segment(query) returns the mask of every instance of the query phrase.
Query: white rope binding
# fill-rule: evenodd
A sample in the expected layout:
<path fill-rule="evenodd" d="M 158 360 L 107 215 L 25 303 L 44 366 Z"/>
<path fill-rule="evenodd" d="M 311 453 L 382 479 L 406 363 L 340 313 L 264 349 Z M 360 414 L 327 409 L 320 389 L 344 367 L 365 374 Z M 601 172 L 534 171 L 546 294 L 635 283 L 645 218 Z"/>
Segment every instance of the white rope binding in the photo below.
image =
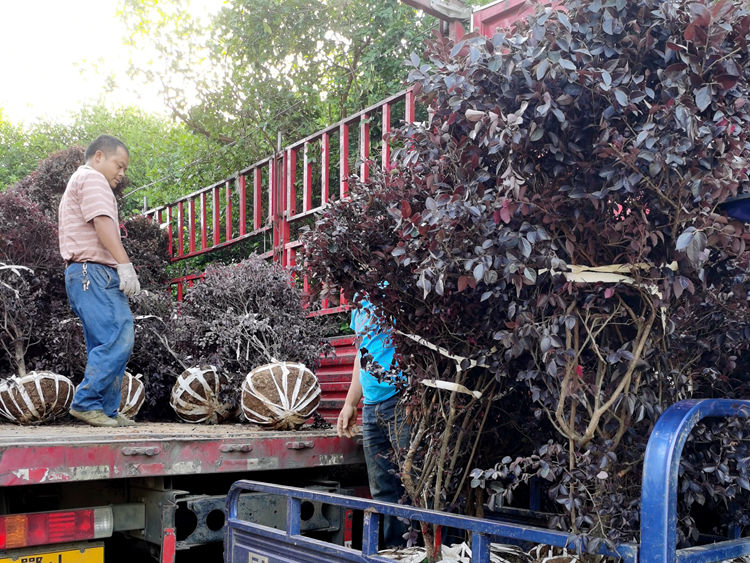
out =
<path fill-rule="evenodd" d="M 145 399 L 145 387 L 141 379 L 143 374 L 133 375 L 126 371 L 123 378 L 127 381 L 127 387 L 119 409 L 120 414 L 129 418 L 135 417 L 139 411 Z"/>
<path fill-rule="evenodd" d="M 0 414 L 14 422 L 22 424 L 47 422 L 67 411 L 72 401 L 74 390 L 72 382 L 66 376 L 47 371 L 33 371 L 22 377 L 13 376 L 0 385 Z M 54 382 L 53 397 L 48 397 L 43 393 L 42 382 L 50 380 Z M 37 408 L 32 397 L 32 391 L 36 394 L 39 404 Z"/>
<path fill-rule="evenodd" d="M 228 414 L 229 406 L 218 403 L 218 395 L 222 385 L 228 383 L 226 375 L 220 373 L 214 365 L 189 368 L 179 376 L 173 388 L 170 399 L 170 404 L 175 411 L 182 420 L 193 423 L 207 422 L 213 424 L 217 423 Z M 213 372 L 212 385 L 207 382 L 205 375 L 209 372 Z M 197 391 L 192 389 L 190 384 L 196 381 L 200 384 L 200 389 Z M 188 401 L 192 399 L 197 402 Z"/>
<path fill-rule="evenodd" d="M 242 406 L 243 412 L 248 421 L 258 424 L 271 426 L 275 428 L 291 428 L 301 425 L 313 413 L 319 402 L 321 391 L 317 378 L 306 366 L 300 363 L 281 362 L 260 366 L 249 373 L 242 385 Z M 270 397 L 259 391 L 255 385 L 254 378 L 266 375 L 273 383 L 278 397 Z M 267 413 L 261 413 L 246 406 L 246 397 L 257 399 L 267 409 Z M 302 383 L 306 376 L 313 379 L 314 384 L 309 387 L 304 393 L 300 394 Z M 290 395 L 290 379 L 293 375 L 295 378 L 294 385 Z M 274 368 L 280 369 L 281 373 L 278 379 L 274 374 Z"/>

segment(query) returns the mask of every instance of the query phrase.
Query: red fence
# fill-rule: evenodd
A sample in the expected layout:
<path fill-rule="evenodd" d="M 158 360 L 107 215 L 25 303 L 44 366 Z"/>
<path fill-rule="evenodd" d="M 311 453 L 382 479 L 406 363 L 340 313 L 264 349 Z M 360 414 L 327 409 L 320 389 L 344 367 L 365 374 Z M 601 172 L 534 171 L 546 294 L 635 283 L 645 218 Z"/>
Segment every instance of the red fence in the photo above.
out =
<path fill-rule="evenodd" d="M 412 123 L 415 118 L 415 102 L 413 92 L 407 90 L 390 97 L 366 109 L 282 149 L 232 176 L 166 205 L 149 210 L 144 214 L 156 220 L 167 229 L 171 261 L 176 262 L 245 243 L 262 256 L 288 267 L 296 265 L 300 227 L 311 223 L 316 215 L 332 200 L 345 197 L 348 192 L 347 179 L 354 173 L 364 180 L 369 176 L 369 164 L 379 162 L 384 166 L 390 161 L 392 148 L 382 138 L 403 122 Z M 319 410 L 327 421 L 334 423 L 346 396 L 356 352 L 353 335 L 332 338 L 335 355 L 323 358 L 317 372 L 321 385 L 323 398 Z M 494 3 L 474 14 L 474 29 L 486 35 L 490 35 L 531 10 L 527 0 L 509 0 Z M 178 300 L 182 299 L 186 287 L 192 286 L 201 276 L 200 271 L 174 280 Z M 323 302 L 318 315 L 343 311 L 347 305 L 341 296 L 337 302 Z M 304 291 L 309 292 L 310 279 L 303 278 Z"/>
<path fill-rule="evenodd" d="M 249 245 L 248 252 L 254 251 L 287 267 L 295 266 L 299 247 L 299 227 L 312 223 L 315 217 L 331 200 L 346 197 L 348 191 L 347 178 L 354 174 L 366 179 L 369 173 L 369 163 L 389 163 L 392 148 L 382 138 L 403 122 L 413 122 L 415 117 L 414 97 L 412 91 L 404 91 L 301 140 L 217 183 L 185 196 L 170 204 L 147 211 L 145 215 L 158 221 L 168 232 L 171 262 L 177 262 L 245 243 Z M 328 422 L 335 423 L 348 389 L 356 353 L 353 334 L 332 339 L 335 355 L 323 357 L 316 373 L 321 384 L 322 400 L 318 410 Z M 179 301 L 186 290 L 202 277 L 201 272 L 172 280 Z M 345 310 L 346 303 L 342 296 L 335 302 L 324 301 L 314 314 L 329 314 Z M 309 291 L 311 281 L 305 276 L 303 291 Z"/>
<path fill-rule="evenodd" d="M 171 261 L 179 261 L 245 242 L 252 245 L 252 250 L 285 266 L 294 266 L 300 245 L 298 234 L 300 226 L 312 223 L 314 215 L 333 199 L 347 196 L 347 178 L 355 172 L 365 180 L 368 174 L 368 162 L 388 163 L 391 149 L 382 137 L 404 121 L 411 124 L 415 118 L 415 105 L 413 91 L 403 91 L 284 148 L 232 176 L 166 205 L 149 210 L 145 214 L 158 220 L 168 230 Z M 539 0 L 497 0 L 475 11 L 472 17 L 472 30 L 491 37 L 499 28 L 505 28 L 531 12 Z M 186 287 L 192 286 L 200 274 L 175 279 L 177 298 L 181 300 Z M 339 311 L 343 302 L 323 304 L 322 313 Z M 543 0 L 552 7 L 559 7 L 559 0 Z M 310 280 L 304 279 L 304 290 L 308 292 Z M 409 3 L 420 8 L 421 2 Z"/>
<path fill-rule="evenodd" d="M 299 245 L 299 227 L 311 224 L 316 214 L 331 200 L 346 196 L 348 191 L 347 178 L 355 173 L 365 180 L 369 173 L 369 162 L 388 163 L 392 149 L 382 138 L 402 122 L 413 122 L 415 116 L 414 97 L 412 91 L 403 91 L 295 143 L 227 178 L 167 205 L 148 210 L 145 215 L 153 218 L 166 228 L 169 238 L 169 252 L 173 262 L 201 255 L 245 242 L 261 255 L 288 267 L 294 266 Z M 175 279 L 178 300 L 182 298 L 186 286 L 191 286 L 200 274 Z M 323 313 L 339 311 L 343 303 L 323 303 Z M 309 280 L 304 279 L 305 291 L 309 289 Z"/>
<path fill-rule="evenodd" d="M 526 0 L 508 0 L 500 2 L 495 2 L 474 13 L 472 19 L 472 28 L 482 34 L 486 36 L 490 37 L 499 29 L 507 28 L 514 22 L 533 10 L 533 5 Z"/>

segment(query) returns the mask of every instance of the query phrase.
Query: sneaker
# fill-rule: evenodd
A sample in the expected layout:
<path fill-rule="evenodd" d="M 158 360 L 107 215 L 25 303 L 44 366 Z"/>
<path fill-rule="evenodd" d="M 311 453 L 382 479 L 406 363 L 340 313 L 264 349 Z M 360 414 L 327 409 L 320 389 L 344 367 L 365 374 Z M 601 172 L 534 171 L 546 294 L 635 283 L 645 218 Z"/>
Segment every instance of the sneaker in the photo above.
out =
<path fill-rule="evenodd" d="M 108 417 L 102 410 L 82 411 L 78 411 L 74 409 L 70 409 L 69 412 L 74 417 L 93 426 L 104 427 L 118 427 L 118 420 Z"/>
<path fill-rule="evenodd" d="M 120 413 L 118 413 L 114 420 L 116 420 L 118 426 L 122 427 L 129 426 L 135 426 L 136 422 L 125 416 Z"/>

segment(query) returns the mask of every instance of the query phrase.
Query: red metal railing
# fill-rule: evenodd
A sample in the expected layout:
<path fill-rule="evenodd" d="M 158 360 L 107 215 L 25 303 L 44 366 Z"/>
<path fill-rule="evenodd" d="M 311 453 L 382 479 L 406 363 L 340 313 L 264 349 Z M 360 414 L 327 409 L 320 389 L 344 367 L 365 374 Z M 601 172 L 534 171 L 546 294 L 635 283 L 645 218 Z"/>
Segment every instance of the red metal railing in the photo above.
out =
<path fill-rule="evenodd" d="M 546 0 L 531 2 L 527 0 L 507 0 L 499 2 L 493 2 L 474 12 L 472 16 L 472 30 L 491 38 L 499 30 L 508 28 L 514 23 L 534 12 L 535 4 L 542 4 L 554 9 L 561 8 L 561 0 Z"/>
<path fill-rule="evenodd" d="M 415 120 L 415 107 L 413 91 L 403 91 L 290 145 L 230 177 L 183 197 L 172 203 L 148 210 L 145 215 L 157 221 L 166 228 L 169 239 L 169 253 L 173 262 L 213 252 L 244 242 L 251 244 L 258 253 L 287 267 L 295 266 L 300 243 L 297 232 L 302 225 L 307 224 L 333 199 L 346 197 L 348 192 L 347 178 L 356 165 L 360 177 L 366 179 L 369 173 L 369 163 L 379 161 L 384 165 L 390 161 L 391 148 L 382 138 L 403 121 L 410 123 Z M 201 274 L 174 279 L 178 301 Z M 340 311 L 345 305 L 343 297 L 336 303 L 323 302 L 319 315 Z M 302 281 L 305 291 L 309 290 L 311 281 L 306 278 Z"/>
<path fill-rule="evenodd" d="M 270 178 L 269 185 L 273 180 L 273 156 L 255 164 L 231 177 L 185 196 L 172 203 L 148 210 L 143 214 L 156 220 L 168 230 L 170 259 L 174 262 L 207 253 L 243 241 L 271 230 L 271 205 L 264 222 L 262 216 L 262 207 L 273 198 L 272 189 L 264 186 L 264 178 Z M 236 227 L 233 220 L 233 201 L 236 193 L 239 197 L 239 215 Z M 248 206 L 248 177 L 252 194 L 252 204 Z M 252 224 L 248 225 L 248 207 L 251 212 Z"/>

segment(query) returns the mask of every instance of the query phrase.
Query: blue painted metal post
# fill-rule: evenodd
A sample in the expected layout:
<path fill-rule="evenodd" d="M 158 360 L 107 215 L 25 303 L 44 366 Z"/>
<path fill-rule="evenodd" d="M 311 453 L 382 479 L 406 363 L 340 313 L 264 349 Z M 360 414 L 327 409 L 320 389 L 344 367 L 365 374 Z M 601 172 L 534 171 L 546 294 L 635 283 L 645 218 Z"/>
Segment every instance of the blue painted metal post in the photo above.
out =
<path fill-rule="evenodd" d="M 301 519 L 301 500 L 290 496 L 287 499 L 286 529 L 287 535 L 300 535 Z"/>
<path fill-rule="evenodd" d="M 278 556 L 283 553 L 289 556 L 284 561 L 301 560 L 300 555 L 321 556 L 323 561 L 384 563 L 392 560 L 377 554 L 380 515 L 396 516 L 410 520 L 464 530 L 472 534 L 472 560 L 476 563 L 489 563 L 489 541 L 506 538 L 562 547 L 570 546 L 575 537 L 565 532 L 508 522 L 494 521 L 367 499 L 348 497 L 337 494 L 250 481 L 238 481 L 232 486 L 227 503 L 227 514 L 225 559 L 227 563 L 246 563 L 248 553 Z M 299 534 L 299 505 L 287 504 L 289 511 L 288 526 L 298 533 L 292 534 L 290 529 L 279 531 L 259 523 L 239 520 L 237 516 L 237 504 L 241 490 L 252 491 L 278 495 L 303 501 L 316 502 L 364 512 L 363 546 L 360 554 L 350 548 L 319 541 Z M 624 563 L 637 563 L 637 546 L 630 544 L 620 544 L 614 552 L 601 545 L 597 553 L 621 558 Z M 276 542 L 272 549 L 268 547 L 267 538 L 273 538 Z"/>
<path fill-rule="evenodd" d="M 681 453 L 692 428 L 702 419 L 708 417 L 750 416 L 750 401 L 719 399 L 681 401 L 667 409 L 657 422 L 649 440 L 644 461 L 641 496 L 641 532 L 640 563 L 674 563 L 677 559 L 676 548 L 677 500 L 678 470 Z"/>
<path fill-rule="evenodd" d="M 536 512 L 540 512 L 542 509 L 542 494 L 541 478 L 532 477 L 529 482 L 529 510 Z"/>
<path fill-rule="evenodd" d="M 243 489 L 236 487 L 231 487 L 228 496 L 227 495 L 226 510 L 227 514 L 226 515 L 227 519 L 236 519 L 238 514 L 238 503 L 241 492 L 242 493 Z"/>
<path fill-rule="evenodd" d="M 473 532 L 472 537 L 472 563 L 490 563 L 489 553 L 490 541 L 487 535 L 477 532 Z"/>
<path fill-rule="evenodd" d="M 378 551 L 379 529 L 379 521 L 380 517 L 379 513 L 374 510 L 369 509 L 364 511 L 362 550 L 363 555 L 375 555 Z"/>

